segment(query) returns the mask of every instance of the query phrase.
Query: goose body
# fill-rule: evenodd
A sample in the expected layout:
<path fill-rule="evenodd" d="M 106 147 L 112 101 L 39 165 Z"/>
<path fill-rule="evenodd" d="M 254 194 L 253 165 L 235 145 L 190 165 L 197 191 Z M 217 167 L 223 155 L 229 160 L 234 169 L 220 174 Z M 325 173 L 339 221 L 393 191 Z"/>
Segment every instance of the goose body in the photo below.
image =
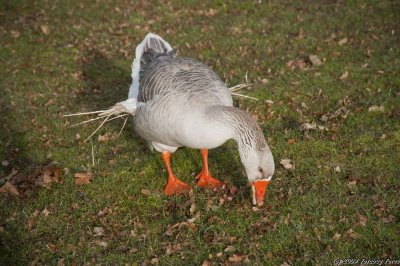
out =
<path fill-rule="evenodd" d="M 262 201 L 266 187 L 270 180 L 274 171 L 274 164 L 271 152 L 260 128 L 248 113 L 234 107 L 230 91 L 214 71 L 202 63 L 194 59 L 177 57 L 171 46 L 157 35 L 149 33 L 136 50 L 136 58 L 132 66 L 132 75 L 133 81 L 129 93 L 129 98 L 135 99 L 134 128 L 138 135 L 147 140 L 155 150 L 162 153 L 169 175 L 166 194 L 173 194 L 189 188 L 182 182 L 171 190 L 168 190 L 168 186 L 173 183 L 176 178 L 173 174 L 169 162 L 170 154 L 176 151 L 180 147 L 188 147 L 202 150 L 203 159 L 203 168 L 199 182 L 203 181 L 211 186 L 223 184 L 212 178 L 208 171 L 207 156 L 207 150 L 218 147 L 228 140 L 233 139 L 237 142 L 241 159 L 245 167 L 248 179 L 256 191 L 257 196 L 255 202 Z"/>
<path fill-rule="evenodd" d="M 150 142 L 155 149 L 160 152 L 164 150 L 174 152 L 177 148 L 182 146 L 199 149 L 210 149 L 220 146 L 228 139 L 232 138 L 233 131 L 218 120 L 220 107 L 232 107 L 232 98 L 228 89 L 214 72 L 202 63 L 189 58 L 179 58 L 168 54 L 157 58 L 146 67 L 142 75 L 139 90 L 138 101 L 145 103 L 138 106 L 134 118 L 135 129 L 138 134 Z"/>

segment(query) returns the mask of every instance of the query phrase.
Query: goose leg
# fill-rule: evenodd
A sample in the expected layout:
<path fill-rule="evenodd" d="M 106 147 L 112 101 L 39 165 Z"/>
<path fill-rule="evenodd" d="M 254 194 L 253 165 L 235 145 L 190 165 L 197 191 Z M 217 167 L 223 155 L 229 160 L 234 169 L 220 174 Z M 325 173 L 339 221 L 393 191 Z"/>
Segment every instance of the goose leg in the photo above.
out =
<path fill-rule="evenodd" d="M 202 171 L 197 175 L 196 179 L 200 179 L 197 183 L 197 187 L 198 186 L 205 188 L 216 188 L 222 186 L 223 186 L 224 183 L 218 180 L 211 176 L 209 172 L 208 165 L 208 149 L 201 149 L 200 152 L 201 152 L 203 164 L 202 165 Z"/>
<path fill-rule="evenodd" d="M 168 182 L 164 190 L 165 195 L 169 196 L 174 194 L 178 194 L 187 192 L 191 190 L 191 187 L 187 184 L 181 181 L 173 174 L 170 162 L 171 153 L 167 151 L 163 151 L 165 152 L 162 152 L 162 158 L 167 167 L 168 175 Z"/>

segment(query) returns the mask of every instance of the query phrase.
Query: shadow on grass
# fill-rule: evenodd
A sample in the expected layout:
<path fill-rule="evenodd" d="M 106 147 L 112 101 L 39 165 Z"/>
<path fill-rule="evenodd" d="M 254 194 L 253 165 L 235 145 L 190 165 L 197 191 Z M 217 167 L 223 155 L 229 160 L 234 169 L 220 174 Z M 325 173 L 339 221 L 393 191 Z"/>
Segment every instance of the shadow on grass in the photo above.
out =
<path fill-rule="evenodd" d="M 128 89 L 131 82 L 130 73 L 129 69 L 123 69 L 119 67 L 104 55 L 95 50 L 89 52 L 83 61 L 82 68 L 82 72 L 85 85 L 84 89 L 78 94 L 76 100 L 78 105 L 84 105 L 92 110 L 103 109 L 112 106 L 117 102 L 125 100 L 128 94 Z"/>
<path fill-rule="evenodd" d="M 0 168 L 0 177 L 5 177 L 11 173 L 16 170 L 24 176 L 33 171 L 40 163 L 27 153 L 27 146 L 28 144 L 26 136 L 27 132 L 23 125 L 19 125 L 16 121 L 15 116 L 19 115 L 16 107 L 10 106 L 10 100 L 7 91 L 0 85 L 0 114 L 0 124 L 2 128 L 0 131 L 0 161 L 6 160 L 10 164 Z M 0 265 L 17 265 L 22 263 L 26 263 L 22 248 L 25 242 L 24 237 L 20 228 L 21 224 L 13 222 L 17 213 L 12 213 L 17 209 L 8 207 L 16 205 L 20 207 L 24 204 L 23 199 L 14 199 L 16 198 L 0 193 L 0 227 L 5 228 L 4 232 L 0 232 Z M 26 120 L 31 121 L 28 117 Z"/>

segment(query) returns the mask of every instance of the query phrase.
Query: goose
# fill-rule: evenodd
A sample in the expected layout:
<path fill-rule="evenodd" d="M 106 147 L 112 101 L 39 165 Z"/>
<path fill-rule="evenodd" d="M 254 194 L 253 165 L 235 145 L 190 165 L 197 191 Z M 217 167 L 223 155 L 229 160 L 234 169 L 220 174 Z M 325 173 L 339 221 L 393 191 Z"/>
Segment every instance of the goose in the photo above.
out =
<path fill-rule="evenodd" d="M 112 108 L 102 113 L 102 117 L 122 113 L 127 113 L 133 115 L 134 129 L 138 135 L 149 142 L 150 146 L 160 153 L 167 169 L 168 177 L 164 192 L 167 196 L 191 191 L 191 186 L 178 179 L 174 174 L 171 165 L 171 155 L 180 147 L 199 149 L 202 157 L 202 169 L 197 176 L 198 181 L 196 185 L 205 188 L 220 188 L 224 183 L 213 177 L 208 169 L 208 150 L 221 146 L 228 140 L 232 139 L 236 141 L 241 161 L 244 166 L 248 181 L 251 187 L 253 204 L 261 206 L 264 201 L 264 196 L 275 170 L 275 166 L 273 156 L 260 127 L 249 113 L 233 106 L 231 92 L 214 71 L 202 63 L 194 59 L 177 56 L 176 49 L 172 48 L 170 44 L 154 33 L 148 33 L 140 44 L 136 47 L 135 58 L 132 64 L 132 83 L 129 89 L 128 99 L 118 103 Z"/>

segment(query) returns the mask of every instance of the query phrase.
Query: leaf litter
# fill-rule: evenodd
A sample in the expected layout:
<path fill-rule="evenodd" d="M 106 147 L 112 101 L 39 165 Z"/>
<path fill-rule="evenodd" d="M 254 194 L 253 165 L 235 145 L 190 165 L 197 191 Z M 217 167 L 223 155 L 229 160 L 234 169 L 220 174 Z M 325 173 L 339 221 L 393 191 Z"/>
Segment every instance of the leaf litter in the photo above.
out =
<path fill-rule="evenodd" d="M 30 195 L 38 187 L 44 187 L 50 189 L 53 183 L 63 183 L 62 177 L 62 170 L 57 164 L 49 163 L 44 165 L 35 167 L 29 170 L 28 173 L 21 172 L 13 168 L 10 174 L 3 179 L 7 181 L 0 188 L 0 193 L 4 193 L 12 195 L 18 197 L 26 197 Z"/>
<path fill-rule="evenodd" d="M 88 172 L 84 173 L 75 173 L 74 178 L 75 176 L 75 184 L 79 185 L 88 184 L 90 183 L 94 175 L 92 172 Z"/>

